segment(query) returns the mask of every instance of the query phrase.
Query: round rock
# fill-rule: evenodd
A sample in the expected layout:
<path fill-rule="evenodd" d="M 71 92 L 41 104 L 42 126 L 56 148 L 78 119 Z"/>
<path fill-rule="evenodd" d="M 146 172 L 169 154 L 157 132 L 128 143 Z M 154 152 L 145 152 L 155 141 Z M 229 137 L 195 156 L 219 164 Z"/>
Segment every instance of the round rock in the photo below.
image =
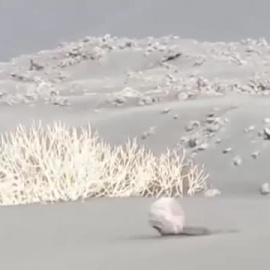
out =
<path fill-rule="evenodd" d="M 270 192 L 270 184 L 266 182 L 267 183 L 263 183 L 260 188 L 260 193 L 263 195 L 268 195 Z"/>
<path fill-rule="evenodd" d="M 209 189 L 204 192 L 204 196 L 207 197 L 214 197 L 220 195 L 221 193 L 218 189 L 212 188 L 210 189 Z"/>
<path fill-rule="evenodd" d="M 183 210 L 180 204 L 173 198 L 168 197 L 164 197 L 157 200 L 150 206 L 149 213 L 149 221 L 150 225 L 162 235 L 172 235 L 181 234 L 183 231 L 185 220 L 185 215 Z"/>

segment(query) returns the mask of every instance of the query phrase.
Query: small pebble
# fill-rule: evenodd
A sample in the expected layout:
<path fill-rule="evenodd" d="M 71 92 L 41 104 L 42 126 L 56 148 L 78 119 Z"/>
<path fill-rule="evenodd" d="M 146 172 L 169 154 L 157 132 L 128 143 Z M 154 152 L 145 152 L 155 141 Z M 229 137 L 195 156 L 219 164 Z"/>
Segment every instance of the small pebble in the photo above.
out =
<path fill-rule="evenodd" d="M 150 127 L 148 131 L 147 131 L 149 135 L 151 135 L 155 134 L 157 126 L 154 126 Z"/>
<path fill-rule="evenodd" d="M 147 138 L 149 136 L 148 132 L 144 132 L 141 136 L 141 140 L 142 138 L 143 140 Z"/>
<path fill-rule="evenodd" d="M 149 96 L 143 96 L 145 97 L 141 97 L 138 102 L 138 104 L 139 106 L 150 105 L 154 103 L 154 99 Z"/>
<path fill-rule="evenodd" d="M 266 139 L 270 139 L 270 129 L 266 127 L 265 127 L 263 131 Z"/>
<path fill-rule="evenodd" d="M 190 121 L 186 126 L 186 128 L 185 126 L 186 131 L 191 131 L 200 126 L 200 122 L 198 121 Z"/>
<path fill-rule="evenodd" d="M 190 155 L 190 159 L 191 157 L 192 159 L 196 157 L 197 153 L 196 152 L 192 152 Z"/>
<path fill-rule="evenodd" d="M 246 133 L 250 132 L 251 131 L 255 130 L 255 126 L 250 126 L 244 129 L 245 134 Z"/>
<path fill-rule="evenodd" d="M 266 182 L 267 183 L 263 183 L 260 188 L 260 193 L 263 195 L 268 195 L 270 192 L 270 184 Z"/>
<path fill-rule="evenodd" d="M 206 143 L 202 143 L 202 144 L 198 146 L 198 150 L 203 151 L 207 149 L 208 148 L 208 144 Z"/>
<path fill-rule="evenodd" d="M 214 111 L 212 112 L 211 112 L 207 114 L 207 118 L 213 118 L 217 116 L 215 115 L 217 115 L 215 111 Z"/>
<path fill-rule="evenodd" d="M 70 106 L 70 103 L 68 99 L 59 99 L 55 100 L 52 102 L 54 105 L 63 106 Z"/>
<path fill-rule="evenodd" d="M 264 118 L 264 123 L 266 124 L 270 124 L 270 118 Z"/>
<path fill-rule="evenodd" d="M 250 93 L 252 90 L 251 86 L 247 85 L 242 85 L 241 87 L 240 85 L 240 90 L 243 92 Z"/>
<path fill-rule="evenodd" d="M 192 148 L 197 146 L 198 144 L 198 139 L 196 138 L 190 138 L 188 142 L 189 147 L 191 147 Z"/>
<path fill-rule="evenodd" d="M 233 158 L 233 164 L 236 166 L 240 166 L 242 164 L 242 160 L 240 156 L 237 156 Z"/>
<path fill-rule="evenodd" d="M 257 159 L 260 153 L 258 152 L 260 151 L 256 151 L 252 153 L 251 156 L 252 158 Z"/>
<path fill-rule="evenodd" d="M 210 189 L 209 189 L 204 192 L 204 196 L 207 197 L 213 197 L 221 194 L 221 193 L 218 189 L 212 188 Z"/>
<path fill-rule="evenodd" d="M 188 141 L 188 143 L 189 147 L 193 148 L 203 143 L 202 138 L 198 133 L 196 133 L 190 137 Z"/>
<path fill-rule="evenodd" d="M 138 100 L 138 106 L 142 106 L 146 105 L 144 101 L 140 100 L 139 102 Z"/>
<path fill-rule="evenodd" d="M 170 111 L 170 109 L 168 108 L 166 108 L 162 110 L 161 113 L 164 114 L 168 114 Z"/>
<path fill-rule="evenodd" d="M 150 105 L 154 103 L 155 101 L 156 100 L 148 96 L 146 96 L 146 98 L 145 96 L 143 100 L 145 104 L 146 105 Z"/>
<path fill-rule="evenodd" d="M 212 116 L 208 116 L 206 119 L 206 123 L 210 123 L 208 124 L 216 122 L 217 120 L 216 116 L 215 118 L 214 115 L 210 115 Z"/>
<path fill-rule="evenodd" d="M 219 138 L 218 137 L 215 141 L 216 144 L 220 144 L 222 140 Z"/>
<path fill-rule="evenodd" d="M 178 96 L 178 100 L 181 100 L 179 101 L 183 100 L 187 100 L 189 98 L 188 94 L 181 92 L 183 93 L 179 93 Z"/>
<path fill-rule="evenodd" d="M 156 130 L 157 127 L 155 126 L 151 127 L 150 127 L 148 131 L 142 133 L 141 138 L 141 139 L 145 139 L 151 135 L 155 134 Z"/>
<path fill-rule="evenodd" d="M 232 148 L 230 147 L 227 148 L 222 151 L 224 154 L 226 154 L 232 151 Z"/>
<path fill-rule="evenodd" d="M 190 139 L 186 136 L 184 136 L 180 138 L 180 143 L 183 144 L 187 143 L 189 140 Z"/>
<path fill-rule="evenodd" d="M 178 115 L 176 113 L 173 117 L 173 119 L 176 119 L 174 120 L 178 119 Z"/>
<path fill-rule="evenodd" d="M 216 123 L 214 123 L 209 125 L 206 127 L 206 130 L 209 132 L 216 132 L 220 129 L 220 125 Z"/>
<path fill-rule="evenodd" d="M 116 104 L 121 104 L 121 105 L 125 103 L 127 101 L 125 97 L 116 97 L 114 101 L 115 104 L 118 105 Z"/>

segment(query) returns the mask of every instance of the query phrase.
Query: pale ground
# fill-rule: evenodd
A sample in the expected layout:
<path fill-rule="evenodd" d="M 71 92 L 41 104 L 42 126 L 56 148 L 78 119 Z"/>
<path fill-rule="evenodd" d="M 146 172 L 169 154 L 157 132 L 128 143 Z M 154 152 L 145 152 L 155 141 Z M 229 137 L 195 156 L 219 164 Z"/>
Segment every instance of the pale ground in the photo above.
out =
<path fill-rule="evenodd" d="M 168 148 L 181 150 L 181 146 L 185 145 L 190 153 L 195 152 L 194 161 L 204 164 L 210 175 L 209 183 L 221 191 L 221 196 L 210 198 L 201 197 L 182 199 L 189 225 L 205 226 L 214 230 L 224 229 L 224 233 L 204 237 L 160 238 L 147 224 L 147 210 L 153 199 L 140 198 L 120 199 L 92 199 L 85 202 L 7 207 L 0 207 L 0 242 L 1 268 L 6 269 L 152 269 L 181 268 L 186 270 L 199 269 L 267 269 L 269 262 L 270 237 L 269 230 L 270 219 L 269 196 L 262 196 L 259 191 L 261 183 L 270 181 L 269 163 L 270 153 L 270 130 L 267 138 L 262 129 L 270 127 L 270 81 L 268 81 L 270 69 L 270 46 L 263 40 L 251 40 L 232 43 L 214 43 L 170 37 L 153 39 L 147 38 L 139 39 L 90 38 L 49 51 L 31 55 L 23 55 L 8 62 L 0 64 L 0 132 L 11 130 L 19 123 L 29 125 L 33 119 L 50 124 L 57 119 L 73 126 L 91 124 L 105 140 L 113 144 L 123 143 L 129 138 L 137 137 L 139 143 L 159 154 Z M 44 45 L 33 48 L 25 41 L 20 52 L 36 52 L 40 49 L 52 48 L 57 46 L 54 32 Z M 232 40 L 239 36 L 240 26 L 232 27 L 232 36 L 223 32 L 215 39 Z M 204 20 L 204 32 L 194 30 L 194 36 L 200 40 L 199 32 L 205 39 L 214 40 Z M 190 141 L 190 136 L 196 136 L 199 142 L 194 149 L 183 143 L 184 138 Z M 5 53 L 12 58 L 19 49 L 10 44 Z M 176 26 L 170 31 L 163 27 L 164 33 L 178 33 L 176 25 L 172 15 L 171 24 Z M 43 68 L 39 70 L 29 70 L 31 59 Z M 199 127 L 186 131 L 190 121 L 199 121 Z M 238 155 L 243 163 L 236 167 L 232 160 Z M 152 30 L 148 24 L 141 36 L 150 35 Z M 249 36 L 264 36 L 255 29 Z M 214 124 L 206 116 L 214 112 Z M 161 62 L 178 54 L 182 54 L 170 61 Z M 264 24 L 260 19 L 266 17 L 261 14 L 257 25 Z M 88 34 L 82 29 L 78 38 Z M 229 153 L 224 154 L 223 149 L 232 148 Z M 234 15 L 236 22 L 236 11 L 241 9 L 238 3 Z M 229 15 L 225 18 L 221 17 L 221 22 L 228 21 Z M 0 16 L 0 21 L 6 21 L 8 17 Z M 203 143 L 207 149 L 197 150 Z M 8 9 L 8 5 L 1 2 L 2 8 Z M 16 1 L 10 1 L 10 5 L 15 8 Z M 226 230 L 235 230 L 235 233 L 225 233 Z M 248 6 L 256 13 L 256 6 Z M 163 35 L 161 30 L 152 35 Z M 224 1 L 223 10 L 229 10 Z M 0 58 L 6 61 L 5 55 L 0 54 Z M 52 8 L 44 4 L 44 10 Z M 127 32 L 119 34 L 131 37 Z M 133 29 L 134 36 L 140 36 Z M 150 0 L 147 10 L 151 10 Z M 173 11 L 175 3 L 171 1 Z M 242 32 L 245 38 L 248 32 Z M 144 136 L 150 129 L 149 136 Z M 251 156 L 258 152 L 256 158 Z"/>
<path fill-rule="evenodd" d="M 25 207 L 0 208 L 1 221 L 0 226 L 1 244 L 0 242 L 1 262 L 3 269 L 45 269 L 109 269 L 165 269 L 169 267 L 189 269 L 246 269 L 250 270 L 267 267 L 269 263 L 269 224 L 270 220 L 268 199 L 256 197 L 240 198 L 225 198 L 212 199 L 189 199 L 184 201 L 184 207 L 188 213 L 189 223 L 193 225 L 206 226 L 212 229 L 236 230 L 236 233 L 227 233 L 209 236 L 180 238 L 180 237 L 161 238 L 147 225 L 147 209 L 153 199 L 118 199 L 114 200 L 104 199 L 91 200 L 85 203 L 68 203 L 42 206 L 32 205 Z"/>

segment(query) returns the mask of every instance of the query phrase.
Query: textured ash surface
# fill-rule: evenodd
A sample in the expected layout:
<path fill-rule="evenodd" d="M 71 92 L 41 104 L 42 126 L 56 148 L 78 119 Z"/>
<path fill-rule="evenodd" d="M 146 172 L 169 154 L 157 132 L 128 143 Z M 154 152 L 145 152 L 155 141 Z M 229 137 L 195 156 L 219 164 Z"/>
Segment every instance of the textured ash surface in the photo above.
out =
<path fill-rule="evenodd" d="M 253 269 L 257 266 L 267 266 L 269 259 L 269 200 L 257 197 L 235 198 L 219 198 L 214 199 L 200 198 L 186 199 L 183 204 L 188 214 L 188 223 L 198 227 L 205 226 L 212 230 L 237 230 L 237 233 L 220 233 L 211 235 L 195 237 L 160 237 L 147 223 L 147 211 L 152 199 L 103 199 L 91 200 L 83 204 L 79 203 L 68 203 L 40 206 L 36 205 L 12 207 L 5 207 L 0 209 L 1 222 L 0 238 L 1 264 L 7 269 L 66 269 L 70 270 L 76 268 L 107 269 L 163 269 L 170 265 L 177 268 L 180 263 L 187 269 L 229 269 Z"/>

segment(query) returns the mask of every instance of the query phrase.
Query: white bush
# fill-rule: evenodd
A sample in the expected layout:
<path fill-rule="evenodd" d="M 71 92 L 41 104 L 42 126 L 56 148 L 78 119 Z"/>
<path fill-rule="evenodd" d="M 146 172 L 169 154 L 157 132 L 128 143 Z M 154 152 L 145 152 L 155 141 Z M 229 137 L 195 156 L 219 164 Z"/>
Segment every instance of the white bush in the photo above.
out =
<path fill-rule="evenodd" d="M 203 167 L 196 166 L 190 161 L 186 161 L 184 153 L 181 157 L 174 152 L 168 150 L 166 154 L 156 157 L 150 152 L 138 146 L 136 140 L 130 141 L 124 145 L 113 147 L 98 138 L 97 134 L 92 132 L 90 126 L 83 128 L 70 128 L 60 123 L 56 123 L 52 126 L 44 126 L 40 124 L 34 124 L 28 128 L 20 125 L 13 131 L 1 135 L 0 140 L 0 204 L 6 205 L 77 200 L 92 197 L 99 197 L 103 196 L 116 197 L 141 196 L 182 196 L 185 192 L 190 196 L 206 189 L 206 180 L 208 176 L 204 172 Z"/>

